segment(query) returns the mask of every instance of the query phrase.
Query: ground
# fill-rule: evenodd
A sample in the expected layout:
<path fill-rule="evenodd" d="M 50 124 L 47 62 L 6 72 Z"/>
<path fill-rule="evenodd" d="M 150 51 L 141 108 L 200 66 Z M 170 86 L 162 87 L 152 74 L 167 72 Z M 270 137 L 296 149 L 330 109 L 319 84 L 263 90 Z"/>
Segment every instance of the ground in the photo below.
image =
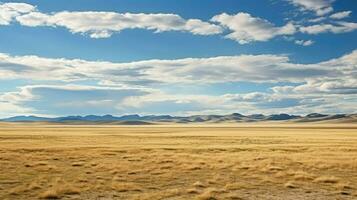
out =
<path fill-rule="evenodd" d="M 272 199 L 276 200 L 315 199 L 327 200 L 332 199 L 357 199 L 357 124 L 270 124 L 266 123 L 252 124 L 169 125 L 125 126 L 74 125 L 26 124 L 1 123 L 0 128 L 0 199 L 151 199 L 198 199 L 202 200 L 225 199 Z"/>

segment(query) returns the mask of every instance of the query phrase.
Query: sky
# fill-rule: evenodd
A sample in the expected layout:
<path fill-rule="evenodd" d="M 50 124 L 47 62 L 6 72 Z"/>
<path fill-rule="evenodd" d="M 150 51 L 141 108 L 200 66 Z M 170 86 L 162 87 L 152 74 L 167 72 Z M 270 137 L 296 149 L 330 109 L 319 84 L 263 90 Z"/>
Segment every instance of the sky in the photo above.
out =
<path fill-rule="evenodd" d="M 0 118 L 21 115 L 56 116 L 79 115 L 118 115 L 137 114 L 144 115 L 159 114 L 181 115 L 242 113 L 247 114 L 275 114 L 284 113 L 304 115 L 311 113 L 356 113 L 357 103 L 357 0 L 269 0 L 263 1 L 239 0 L 210 0 L 202 1 L 180 0 L 115 0 L 9 1 L 1 0 L 0 5 Z"/>

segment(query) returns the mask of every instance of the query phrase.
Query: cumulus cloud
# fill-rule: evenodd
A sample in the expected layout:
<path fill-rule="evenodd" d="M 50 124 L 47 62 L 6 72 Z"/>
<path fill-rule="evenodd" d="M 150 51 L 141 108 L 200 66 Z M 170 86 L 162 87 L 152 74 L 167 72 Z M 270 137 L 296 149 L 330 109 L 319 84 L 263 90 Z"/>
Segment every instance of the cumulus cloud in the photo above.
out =
<path fill-rule="evenodd" d="M 306 10 L 315 12 L 316 15 L 320 16 L 325 15 L 333 11 L 332 3 L 336 0 L 286 0 L 288 1 L 294 5 L 297 6 L 303 10 Z"/>
<path fill-rule="evenodd" d="M 0 1 L 0 25 L 8 25 L 12 22 L 14 18 L 23 14 L 29 13 L 35 11 L 35 7 L 29 4 L 23 3 L 1 3 Z"/>
<path fill-rule="evenodd" d="M 2 3 L 0 6 L 0 25 L 9 25 L 14 21 L 24 26 L 35 27 L 41 26 L 54 27 L 63 27 L 67 29 L 72 33 L 77 34 L 87 35 L 92 38 L 108 38 L 115 34 L 127 29 L 142 29 L 154 31 L 156 33 L 171 31 L 187 32 L 196 35 L 216 35 L 224 33 L 226 29 L 232 32 L 224 37 L 234 40 L 241 44 L 244 44 L 256 41 L 268 41 L 278 36 L 286 36 L 293 35 L 298 32 L 310 34 L 317 34 L 329 32 L 334 33 L 341 33 L 355 31 L 357 26 L 355 22 L 346 22 L 340 21 L 328 23 L 316 24 L 309 26 L 298 25 L 291 22 L 278 26 L 265 19 L 253 16 L 248 13 L 241 12 L 234 15 L 230 15 L 226 13 L 215 15 L 209 22 L 198 19 L 185 19 L 179 15 L 171 13 L 126 13 L 91 11 L 64 11 L 48 13 L 41 12 L 34 5 L 23 3 Z M 332 1 L 326 0 L 287 0 L 295 5 L 299 6 L 305 10 L 311 10 L 321 14 L 321 15 L 333 10 L 331 6 Z M 314 19 L 309 19 L 308 22 L 317 23 L 330 18 L 334 20 L 341 19 L 349 16 L 352 11 L 343 11 L 327 16 L 320 16 Z"/>
<path fill-rule="evenodd" d="M 303 46 L 309 46 L 315 43 L 313 42 L 315 41 L 310 40 L 295 40 L 295 44 L 297 44 Z"/>
<path fill-rule="evenodd" d="M 43 13 L 37 12 L 31 12 L 24 15 L 20 15 L 16 17 L 16 20 L 21 24 L 25 26 L 29 26 L 33 27 L 40 26 L 52 26 L 54 25 L 48 22 L 50 17 L 49 15 Z"/>
<path fill-rule="evenodd" d="M 226 38 L 233 39 L 241 44 L 245 44 L 254 41 L 267 41 L 277 36 L 282 35 L 290 35 L 295 34 L 296 30 L 295 26 L 291 23 L 289 23 L 281 27 L 277 27 L 270 22 L 264 19 L 252 16 L 248 13 L 244 13 L 240 12 L 235 15 L 230 15 L 225 13 L 218 15 L 214 16 L 211 21 L 220 23 L 223 26 L 229 29 L 234 32 L 227 35 Z"/>
<path fill-rule="evenodd" d="M 73 33 L 89 34 L 90 37 L 95 38 L 108 38 L 114 33 L 127 29 L 143 29 L 152 30 L 156 32 L 173 31 L 178 31 L 189 32 L 196 35 L 212 35 L 221 33 L 223 31 L 220 26 L 197 19 L 184 19 L 180 16 L 176 14 L 167 14 L 159 13 L 155 14 L 135 13 L 98 12 L 91 11 L 75 12 L 64 11 L 56 13 L 46 14 L 38 12 L 33 12 L 16 17 L 16 20 L 21 24 L 25 26 L 58 26 L 67 28 Z"/>
<path fill-rule="evenodd" d="M 353 11 L 341 11 L 343 12 L 338 12 L 331 15 L 330 14 L 330 18 L 335 19 L 342 19 L 348 17 L 349 17 L 352 12 Z"/>

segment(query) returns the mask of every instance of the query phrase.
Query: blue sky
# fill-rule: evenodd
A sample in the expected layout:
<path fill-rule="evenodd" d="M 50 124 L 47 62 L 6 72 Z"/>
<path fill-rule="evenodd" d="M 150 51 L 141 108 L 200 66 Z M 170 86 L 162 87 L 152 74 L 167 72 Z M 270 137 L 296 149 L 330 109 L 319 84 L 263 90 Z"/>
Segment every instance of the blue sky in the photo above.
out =
<path fill-rule="evenodd" d="M 260 113 L 277 113 L 306 114 L 312 112 L 335 113 L 354 113 L 357 105 L 357 3 L 353 0 L 273 0 L 256 2 L 248 0 L 193 1 L 187 0 L 172 1 L 162 0 L 151 1 L 115 0 L 94 0 L 59 1 L 0 1 L 0 117 L 35 114 L 45 116 L 101 114 L 123 115 L 128 114 L 171 114 L 176 115 L 241 113 L 245 114 Z"/>

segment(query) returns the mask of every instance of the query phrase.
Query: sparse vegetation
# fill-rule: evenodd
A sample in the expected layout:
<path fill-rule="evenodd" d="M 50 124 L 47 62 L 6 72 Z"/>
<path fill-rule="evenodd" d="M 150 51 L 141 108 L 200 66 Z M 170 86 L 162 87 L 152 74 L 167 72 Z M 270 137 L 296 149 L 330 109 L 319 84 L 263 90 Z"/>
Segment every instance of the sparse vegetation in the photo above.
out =
<path fill-rule="evenodd" d="M 357 199 L 357 125 L 348 124 L 340 125 L 270 124 L 240 124 L 238 128 L 232 125 L 199 125 L 193 126 L 185 125 L 137 126 L 133 127 L 117 126 L 71 126 L 36 124 L 10 124 L 2 123 L 0 129 L 0 199 L 164 199 L 199 199 L 203 200 L 228 199 Z"/>

